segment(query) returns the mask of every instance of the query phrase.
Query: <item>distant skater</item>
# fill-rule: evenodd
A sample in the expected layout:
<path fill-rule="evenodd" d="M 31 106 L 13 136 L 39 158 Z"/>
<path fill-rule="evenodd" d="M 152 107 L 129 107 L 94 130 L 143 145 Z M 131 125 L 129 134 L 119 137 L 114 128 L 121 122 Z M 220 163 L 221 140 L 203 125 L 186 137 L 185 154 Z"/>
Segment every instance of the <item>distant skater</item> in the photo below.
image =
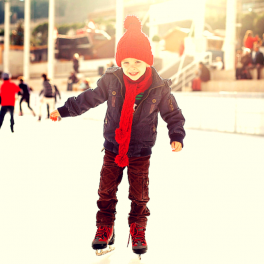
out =
<path fill-rule="evenodd" d="M 27 102 L 28 107 L 31 111 L 33 115 L 34 116 L 35 116 L 35 112 L 34 111 L 30 106 L 30 89 L 28 85 L 24 83 L 24 81 L 21 77 L 19 86 L 22 91 L 22 96 L 20 100 L 20 111 L 19 115 L 22 116 L 23 116 L 22 106 L 21 105 L 24 100 Z"/>
<path fill-rule="evenodd" d="M 56 85 L 54 85 L 54 92 L 53 97 L 54 95 L 54 100 L 55 104 L 54 102 L 55 106 L 57 102 L 57 94 L 59 97 L 59 99 L 61 99 L 61 95 Z M 50 116 L 50 111 L 49 104 L 47 104 L 47 118 L 51 117 Z"/>
<path fill-rule="evenodd" d="M 10 122 L 11 131 L 14 132 L 14 118 L 13 116 L 14 112 L 15 98 L 15 94 L 16 94 L 21 91 L 20 90 L 19 86 L 18 86 L 14 83 L 10 81 L 10 77 L 8 73 L 3 73 L 2 76 L 3 81 L 4 81 L 0 88 L 1 104 L 2 105 L 0 113 L 0 127 L 1 129 L 6 112 L 10 112 L 11 117 Z"/>
<path fill-rule="evenodd" d="M 76 74 L 79 73 L 79 54 L 77 53 L 75 53 L 73 57 L 73 65 L 74 71 Z"/>
<path fill-rule="evenodd" d="M 43 93 L 43 97 L 40 100 L 39 112 L 39 116 L 38 121 L 41 121 L 42 113 L 42 108 L 43 104 L 49 106 L 47 106 L 49 110 L 53 111 L 55 108 L 55 102 L 54 93 L 55 88 L 53 89 L 54 85 L 53 88 L 46 74 L 42 74 L 43 84 L 43 88 L 40 92 L 39 96 L 41 96 Z M 49 112 L 47 117 L 48 119 L 49 117 Z"/>

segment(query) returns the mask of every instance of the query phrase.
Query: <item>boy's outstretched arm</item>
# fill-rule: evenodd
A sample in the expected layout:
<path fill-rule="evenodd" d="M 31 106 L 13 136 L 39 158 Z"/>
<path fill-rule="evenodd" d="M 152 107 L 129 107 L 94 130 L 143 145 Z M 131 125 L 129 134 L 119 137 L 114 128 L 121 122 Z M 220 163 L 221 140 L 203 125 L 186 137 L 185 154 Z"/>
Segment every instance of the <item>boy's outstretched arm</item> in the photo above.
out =
<path fill-rule="evenodd" d="M 60 116 L 61 118 L 68 117 L 72 117 L 80 115 L 84 113 L 90 109 L 95 107 L 101 104 L 107 100 L 108 98 L 109 75 L 107 74 L 106 74 L 101 77 L 97 83 L 97 88 L 93 89 L 95 90 L 90 89 L 83 92 L 76 97 L 70 97 L 62 107 L 60 107 L 56 110 L 51 113 L 50 118 L 54 121 L 56 121 Z"/>

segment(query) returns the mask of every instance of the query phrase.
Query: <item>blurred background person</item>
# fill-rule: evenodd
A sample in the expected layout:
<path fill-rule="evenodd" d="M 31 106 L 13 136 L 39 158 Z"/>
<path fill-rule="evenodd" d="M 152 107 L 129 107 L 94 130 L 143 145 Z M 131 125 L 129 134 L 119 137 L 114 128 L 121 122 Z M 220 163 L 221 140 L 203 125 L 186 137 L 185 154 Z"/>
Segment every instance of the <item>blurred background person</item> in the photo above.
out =
<path fill-rule="evenodd" d="M 213 69 L 219 70 L 223 70 L 224 66 L 223 63 L 222 58 L 218 56 L 214 62 L 212 62 L 211 67 Z"/>
<path fill-rule="evenodd" d="M 259 36 L 257 35 L 256 34 L 254 38 L 253 35 L 253 34 L 252 30 L 247 30 L 244 37 L 243 44 L 244 42 L 244 47 L 249 49 L 252 50 L 253 48 L 254 42 L 258 42 L 259 40 Z"/>
<path fill-rule="evenodd" d="M 200 62 L 198 67 L 199 67 L 198 71 L 196 71 L 196 76 L 197 76 L 192 82 L 192 91 L 201 91 L 201 82 L 206 82 L 210 80 L 210 72 L 208 68 L 203 64 L 205 63 Z"/>
<path fill-rule="evenodd" d="M 54 86 L 54 93 L 55 105 L 57 102 L 57 97 L 58 95 L 60 100 L 61 99 L 61 95 L 59 90 L 57 86 L 55 84 Z"/>
<path fill-rule="evenodd" d="M 199 64 L 199 68 L 198 72 L 199 74 L 199 78 L 200 78 L 202 82 L 206 82 L 210 80 L 210 73 L 209 69 L 205 66 L 203 62 L 200 62 Z"/>
<path fill-rule="evenodd" d="M 76 75 L 74 71 L 73 71 L 68 78 L 67 87 L 67 91 L 72 91 L 73 89 L 73 84 L 78 83 L 79 80 Z"/>
<path fill-rule="evenodd" d="M 75 73 L 79 73 L 79 54 L 77 53 L 75 53 L 73 57 L 73 66 Z"/>
<path fill-rule="evenodd" d="M 111 67 L 115 66 L 114 62 L 112 60 L 107 64 L 107 68 L 111 68 Z"/>
<path fill-rule="evenodd" d="M 196 77 L 197 78 L 193 79 L 192 84 L 192 91 L 201 91 L 201 79 L 199 77 L 199 72 L 197 71 L 195 73 L 196 75 Z"/>
<path fill-rule="evenodd" d="M 29 109 L 30 109 L 33 115 L 34 116 L 35 116 L 35 112 L 34 111 L 30 106 L 30 94 L 31 88 L 26 84 L 24 82 L 23 78 L 20 78 L 20 82 L 19 86 L 21 90 L 21 96 L 22 94 L 20 101 L 20 111 L 19 115 L 22 116 L 23 116 L 22 106 L 21 106 L 23 101 L 26 101 L 27 104 Z"/>
<path fill-rule="evenodd" d="M 242 57 L 242 49 L 238 49 L 236 52 L 236 58 L 235 62 L 236 68 L 236 78 L 237 80 L 242 79 L 242 71 L 243 65 L 241 61 Z"/>
<path fill-rule="evenodd" d="M 246 48 L 245 47 L 242 51 L 241 49 L 237 51 L 236 60 L 236 78 L 237 80 L 242 79 L 248 79 L 246 67 L 251 64 L 252 64 L 251 51 L 250 49 Z"/>
<path fill-rule="evenodd" d="M 83 91 L 90 89 L 90 79 L 89 78 L 85 78 L 80 82 L 79 88 L 82 92 Z"/>
<path fill-rule="evenodd" d="M 43 95 L 40 100 L 39 111 L 39 116 L 38 121 L 42 120 L 41 119 L 42 113 L 42 106 L 47 104 L 48 106 L 49 111 L 52 111 L 55 109 L 55 97 L 54 99 L 55 89 L 53 85 L 52 86 L 46 74 L 42 74 L 43 84 L 43 89 L 40 91 L 39 96 Z M 49 118 L 49 112 L 47 114 L 47 118 Z"/>
<path fill-rule="evenodd" d="M 53 88 L 54 103 L 56 106 L 57 100 L 57 94 L 59 97 L 59 99 L 61 99 L 61 95 L 56 85 L 53 85 L 52 89 Z M 50 106 L 51 105 L 47 104 L 47 118 L 49 118 L 50 114 Z"/>
<path fill-rule="evenodd" d="M 259 46 L 255 44 L 254 49 L 251 53 L 251 55 L 252 63 L 249 63 L 247 67 L 246 65 L 246 71 L 247 77 L 248 79 L 252 79 L 252 77 L 250 71 L 251 70 L 256 68 L 257 70 L 257 79 L 260 79 L 261 75 L 261 70 L 264 64 L 264 58 L 263 53 L 259 51 Z"/>
<path fill-rule="evenodd" d="M 14 118 L 13 113 L 14 115 L 15 96 L 19 91 L 20 93 L 20 87 L 18 86 L 14 83 L 10 81 L 10 76 L 7 72 L 2 74 L 3 83 L 0 88 L 1 104 L 2 105 L 0 113 L 0 128 L 1 128 L 6 113 L 9 112 L 11 117 L 10 122 L 11 131 L 14 132 Z"/>

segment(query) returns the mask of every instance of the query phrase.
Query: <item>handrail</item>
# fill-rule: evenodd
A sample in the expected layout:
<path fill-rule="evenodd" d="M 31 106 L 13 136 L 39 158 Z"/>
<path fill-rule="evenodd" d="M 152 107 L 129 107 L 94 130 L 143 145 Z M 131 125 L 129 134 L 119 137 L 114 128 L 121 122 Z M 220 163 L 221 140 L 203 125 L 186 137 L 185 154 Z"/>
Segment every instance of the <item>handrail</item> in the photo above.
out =
<path fill-rule="evenodd" d="M 184 61 L 186 57 L 186 55 L 184 52 L 183 55 L 181 57 L 179 67 L 177 72 L 182 72 L 182 69 Z M 178 82 L 178 80 L 179 76 L 177 74 L 176 79 L 175 83 L 176 82 Z"/>
<path fill-rule="evenodd" d="M 193 76 L 191 78 L 187 73 L 190 69 L 197 65 L 198 61 L 202 61 L 201 60 L 205 62 L 206 61 L 206 57 L 208 57 L 208 61 L 210 65 L 212 61 L 212 53 L 210 52 L 204 52 L 200 58 L 198 59 L 199 58 L 194 59 L 194 61 L 189 64 L 182 69 L 181 69 L 179 65 L 179 69 L 178 72 L 171 77 L 172 83 L 177 86 L 180 85 L 180 86 L 177 90 L 181 87 L 183 86 L 183 84 L 190 82 L 195 76 L 195 74 L 191 75 Z M 181 84 L 179 81 L 181 75 Z"/>
<path fill-rule="evenodd" d="M 175 76 L 179 75 L 184 71 L 188 70 L 190 68 L 195 64 L 197 64 L 198 60 L 196 58 L 195 60 L 182 69 L 182 71 L 178 71 L 176 74 L 171 77 L 172 78 Z M 207 52 L 203 53 L 205 54 L 204 58 L 207 56 L 209 56 L 209 63 L 210 65 L 212 60 L 212 56 L 211 52 Z"/>
<path fill-rule="evenodd" d="M 158 72 L 160 76 L 169 69 L 181 60 L 180 56 L 177 61 L 174 61 L 166 66 L 167 67 L 164 67 Z"/>

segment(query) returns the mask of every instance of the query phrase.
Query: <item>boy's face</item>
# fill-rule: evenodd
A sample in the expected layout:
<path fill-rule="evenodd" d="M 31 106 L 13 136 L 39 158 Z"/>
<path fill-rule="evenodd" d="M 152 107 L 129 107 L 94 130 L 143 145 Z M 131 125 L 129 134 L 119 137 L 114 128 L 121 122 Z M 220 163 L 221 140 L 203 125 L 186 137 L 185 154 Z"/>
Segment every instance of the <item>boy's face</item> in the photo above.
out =
<path fill-rule="evenodd" d="M 143 61 L 137 59 L 131 58 L 127 58 L 121 61 L 121 66 L 123 70 L 124 74 L 134 81 L 139 79 L 145 73 L 146 69 L 149 65 L 147 64 Z"/>

